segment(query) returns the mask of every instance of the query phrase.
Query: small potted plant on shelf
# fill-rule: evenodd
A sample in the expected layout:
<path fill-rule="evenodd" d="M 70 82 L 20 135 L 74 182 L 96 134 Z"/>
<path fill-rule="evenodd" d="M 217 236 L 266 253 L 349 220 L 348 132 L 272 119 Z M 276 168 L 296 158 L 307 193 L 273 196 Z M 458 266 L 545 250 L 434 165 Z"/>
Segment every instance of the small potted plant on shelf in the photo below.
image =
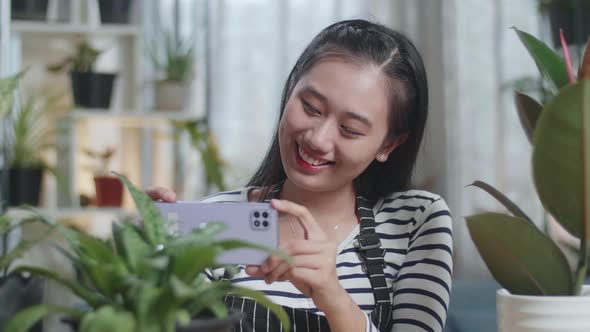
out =
<path fill-rule="evenodd" d="M 69 70 L 71 80 L 74 102 L 76 106 L 88 108 L 105 110 L 109 109 L 112 95 L 113 87 L 116 75 L 112 73 L 102 73 L 94 72 L 93 68 L 97 59 L 101 52 L 90 45 L 88 41 L 84 40 L 77 44 L 75 55 L 66 57 L 63 61 L 57 64 L 49 66 L 48 69 L 53 72 L 60 72 L 65 70 Z"/>
<path fill-rule="evenodd" d="M 49 0 L 11 0 L 11 15 L 13 19 L 22 20 L 28 20 L 45 21 L 47 16 L 47 12 L 48 4 Z"/>
<path fill-rule="evenodd" d="M 109 147 L 102 151 L 94 151 L 90 149 L 84 149 L 85 154 L 96 161 L 97 166 L 94 171 L 94 180 L 96 192 L 96 205 L 100 207 L 119 207 L 122 205 L 123 195 L 123 185 L 116 176 L 110 175 L 109 164 L 115 152 L 114 147 Z"/>
<path fill-rule="evenodd" d="M 129 22 L 129 18 L 130 8 L 132 4 L 132 0 L 98 0 L 99 10 L 101 23 L 105 23 L 126 24 Z"/>
<path fill-rule="evenodd" d="M 489 193 L 507 208 L 511 215 L 490 212 L 467 217 L 467 225 L 472 238 L 481 255 L 495 279 L 505 288 L 497 293 L 498 326 L 500 332 L 543 331 L 590 331 L 590 285 L 583 285 L 587 275 L 590 256 L 590 46 L 587 45 L 577 77 L 574 73 L 565 41 L 562 36 L 565 61 L 545 44 L 529 34 L 516 29 L 517 34 L 535 61 L 552 94 L 546 104 L 542 105 L 530 96 L 517 92 L 515 96 L 518 114 L 526 134 L 533 146 L 532 169 L 537 193 L 547 212 L 571 234 L 580 240 L 577 267 L 572 271 L 563 253 L 552 239 L 537 228 L 531 219 L 510 199 L 488 184 L 478 181 L 473 184 Z"/>
<path fill-rule="evenodd" d="M 23 209 L 22 213 L 18 216 L 6 214 L 0 214 L 0 242 L 1 246 L 0 251 L 0 330 L 4 332 L 7 323 L 17 313 L 29 307 L 41 304 L 44 292 L 45 278 L 37 276 L 25 275 L 21 273 L 12 273 L 12 269 L 14 265 L 24 254 L 44 237 L 34 239 L 18 241 L 19 233 L 25 224 L 36 222 L 46 223 L 50 222 L 45 219 L 38 219 Z M 42 323 L 38 322 L 28 331 L 35 332 L 42 332 Z"/>
<path fill-rule="evenodd" d="M 43 153 L 49 149 L 55 147 L 56 129 L 55 130 L 56 118 L 55 110 L 60 110 L 54 106 L 53 98 L 46 98 L 42 100 L 31 98 L 25 103 L 21 109 L 14 113 L 11 119 L 11 134 L 7 137 L 9 166 L 8 175 L 8 206 L 15 206 L 26 204 L 38 207 L 40 194 L 42 190 L 42 180 L 44 171 L 47 170 L 57 177 L 57 171 L 44 160 Z"/>
<path fill-rule="evenodd" d="M 162 75 L 161 79 L 155 82 L 155 106 L 156 110 L 165 110 L 178 111 L 184 109 L 188 100 L 189 92 L 193 77 L 194 61 L 194 48 L 191 42 L 183 42 L 169 33 L 164 36 L 165 44 L 162 51 L 154 46 L 150 53 L 156 71 Z"/>
<path fill-rule="evenodd" d="M 143 221 L 143 227 L 129 222 L 113 223 L 112 238 L 106 241 L 94 238 L 79 231 L 58 227 L 71 246 L 71 251 L 59 250 L 71 261 L 77 272 L 77 280 L 73 281 L 64 279 L 52 271 L 33 266 L 21 266 L 13 271 L 45 276 L 66 287 L 87 304 L 86 309 L 39 305 L 25 310 L 16 315 L 6 327 L 4 332 L 17 332 L 24 331 L 47 313 L 63 313 L 78 332 L 104 331 L 131 332 L 159 331 L 164 332 L 180 331 L 185 332 L 229 332 L 240 319 L 240 314 L 229 312 L 223 301 L 227 294 L 236 294 L 255 299 L 260 304 L 269 308 L 281 321 L 287 332 L 289 324 L 288 317 L 281 307 L 271 302 L 260 292 L 235 286 L 226 280 L 210 281 L 204 274 L 205 270 L 218 267 L 215 259 L 225 251 L 244 247 L 269 250 L 256 245 L 234 240 L 216 240 L 215 236 L 224 230 L 224 225 L 212 222 L 202 228 L 196 229 L 190 234 L 181 236 L 167 233 L 169 222 L 163 219 L 153 202 L 144 192 L 136 188 L 125 177 L 121 178 L 134 200 L 138 211 Z"/>

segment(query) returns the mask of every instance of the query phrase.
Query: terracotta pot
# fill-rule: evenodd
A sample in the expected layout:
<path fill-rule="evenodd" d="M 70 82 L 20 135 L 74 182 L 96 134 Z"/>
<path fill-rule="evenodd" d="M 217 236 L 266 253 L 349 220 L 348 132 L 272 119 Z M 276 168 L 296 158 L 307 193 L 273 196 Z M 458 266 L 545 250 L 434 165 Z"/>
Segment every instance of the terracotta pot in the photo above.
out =
<path fill-rule="evenodd" d="M 590 285 L 585 285 L 581 296 L 535 296 L 513 295 L 504 289 L 497 290 L 497 308 L 499 332 L 560 332 L 564 331 L 573 332 L 585 332 L 590 331 Z"/>
<path fill-rule="evenodd" d="M 96 191 L 96 202 L 97 206 L 102 207 L 121 207 L 122 203 L 123 195 L 123 185 L 120 180 L 116 177 L 110 176 L 104 175 L 106 176 L 94 176 L 95 187 Z"/>

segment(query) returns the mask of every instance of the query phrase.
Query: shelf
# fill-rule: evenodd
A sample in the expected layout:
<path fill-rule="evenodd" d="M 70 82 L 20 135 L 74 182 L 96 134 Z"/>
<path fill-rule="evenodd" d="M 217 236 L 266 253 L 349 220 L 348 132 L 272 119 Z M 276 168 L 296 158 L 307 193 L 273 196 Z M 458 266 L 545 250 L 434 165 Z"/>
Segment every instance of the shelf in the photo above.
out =
<path fill-rule="evenodd" d="M 148 112 L 126 111 L 116 111 L 101 109 L 75 109 L 70 115 L 72 119 L 81 120 L 96 120 L 117 121 L 120 125 L 132 127 L 139 126 L 143 126 L 151 124 L 161 124 L 167 121 L 192 121 L 201 119 L 203 117 L 183 111 L 152 111 Z"/>
<path fill-rule="evenodd" d="M 78 24 L 45 22 L 23 21 L 14 20 L 11 24 L 11 28 L 12 32 L 21 33 L 48 34 L 75 35 L 80 34 L 110 36 L 133 37 L 139 35 L 139 28 L 135 26 L 126 24 L 109 24 L 94 26 Z"/>
<path fill-rule="evenodd" d="M 92 207 L 90 208 L 34 208 L 38 213 L 47 218 L 65 226 L 74 227 L 90 235 L 101 238 L 106 239 L 111 236 L 112 222 L 120 222 L 130 218 L 135 221 L 137 214 L 120 208 L 106 208 Z M 6 214 L 15 219 L 25 218 L 36 215 L 33 212 L 17 208 L 9 208 Z M 36 227 L 32 225 L 28 225 L 27 228 Z"/>

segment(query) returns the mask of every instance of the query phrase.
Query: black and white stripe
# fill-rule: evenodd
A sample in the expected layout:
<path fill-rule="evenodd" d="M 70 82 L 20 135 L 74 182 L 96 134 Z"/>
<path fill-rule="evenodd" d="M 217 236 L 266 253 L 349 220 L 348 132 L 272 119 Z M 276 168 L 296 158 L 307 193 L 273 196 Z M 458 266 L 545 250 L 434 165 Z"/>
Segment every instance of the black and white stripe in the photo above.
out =
<path fill-rule="evenodd" d="M 411 190 L 386 196 L 374 209 L 376 225 L 374 231 L 379 235 L 384 253 L 385 266 L 383 272 L 393 309 L 385 313 L 375 305 L 375 300 L 371 283 L 362 267 L 362 261 L 354 244 L 360 228 L 355 228 L 339 246 L 336 269 L 342 286 L 365 313 L 370 321 L 376 320 L 375 314 L 393 323 L 392 330 L 413 331 L 442 331 L 448 308 L 452 274 L 452 221 L 446 204 L 439 196 L 423 191 Z M 263 280 L 249 277 L 242 268 L 231 280 L 238 285 L 263 291 L 274 302 L 290 309 L 298 309 L 313 316 L 304 316 L 305 327 L 297 326 L 298 331 L 306 330 L 308 320 L 310 324 L 310 331 L 328 331 L 328 326 L 314 326 L 323 313 L 316 308 L 312 300 L 306 298 L 290 282 L 278 282 L 268 285 Z M 222 193 L 208 197 L 205 201 L 247 201 L 248 188 L 226 194 Z M 220 278 L 223 274 L 223 270 L 216 270 L 211 273 L 211 278 Z M 273 318 L 271 314 L 270 318 L 257 316 L 255 321 L 265 323 Z M 369 324 L 366 330 L 379 331 L 376 325 Z M 262 329 L 255 331 L 267 331 Z"/>

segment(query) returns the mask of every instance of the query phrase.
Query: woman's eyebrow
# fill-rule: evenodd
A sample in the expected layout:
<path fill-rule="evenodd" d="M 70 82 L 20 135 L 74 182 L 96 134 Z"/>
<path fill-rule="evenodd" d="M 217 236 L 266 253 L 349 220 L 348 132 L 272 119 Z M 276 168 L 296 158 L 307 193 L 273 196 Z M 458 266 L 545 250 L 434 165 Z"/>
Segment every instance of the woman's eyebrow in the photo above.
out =
<path fill-rule="evenodd" d="M 310 94 L 317 98 L 318 99 L 323 103 L 325 103 L 327 102 L 327 98 L 314 87 L 310 85 L 306 85 L 301 89 L 300 93 L 305 94 Z"/>
<path fill-rule="evenodd" d="M 372 124 L 369 120 L 369 119 L 362 115 L 361 114 L 350 111 L 345 111 L 345 115 L 350 118 L 354 119 L 361 122 L 367 126 L 367 127 L 372 128 Z"/>

